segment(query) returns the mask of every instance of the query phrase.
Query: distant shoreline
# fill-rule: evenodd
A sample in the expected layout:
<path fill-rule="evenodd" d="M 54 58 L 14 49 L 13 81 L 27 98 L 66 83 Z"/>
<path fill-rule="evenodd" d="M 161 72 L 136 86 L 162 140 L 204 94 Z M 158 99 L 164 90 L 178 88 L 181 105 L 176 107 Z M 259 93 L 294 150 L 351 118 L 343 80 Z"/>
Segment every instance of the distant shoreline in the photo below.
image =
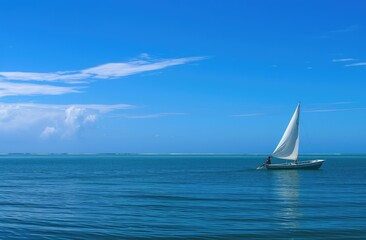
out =
<path fill-rule="evenodd" d="M 3 156 L 99 156 L 103 155 L 118 156 L 267 156 L 270 154 L 258 153 L 0 153 L 0 157 Z M 299 156 L 359 156 L 366 155 L 366 153 L 308 153 L 304 154 L 300 154 Z"/>

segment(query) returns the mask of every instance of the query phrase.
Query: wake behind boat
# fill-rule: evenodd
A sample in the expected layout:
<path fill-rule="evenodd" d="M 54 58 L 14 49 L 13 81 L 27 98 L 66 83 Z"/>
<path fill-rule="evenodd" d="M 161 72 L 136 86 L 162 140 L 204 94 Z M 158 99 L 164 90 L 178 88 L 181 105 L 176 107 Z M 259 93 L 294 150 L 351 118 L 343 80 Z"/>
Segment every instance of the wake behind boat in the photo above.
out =
<path fill-rule="evenodd" d="M 299 102 L 289 124 L 286 129 L 284 134 L 281 139 L 278 145 L 274 151 L 267 160 L 268 162 L 262 166 L 261 166 L 256 169 L 260 169 L 265 166 L 268 170 L 291 169 L 319 169 L 325 160 L 318 159 L 316 160 L 302 161 L 298 161 L 299 137 L 299 124 L 300 106 Z M 282 159 L 292 161 L 290 162 L 275 164 L 270 163 L 270 157 Z"/>

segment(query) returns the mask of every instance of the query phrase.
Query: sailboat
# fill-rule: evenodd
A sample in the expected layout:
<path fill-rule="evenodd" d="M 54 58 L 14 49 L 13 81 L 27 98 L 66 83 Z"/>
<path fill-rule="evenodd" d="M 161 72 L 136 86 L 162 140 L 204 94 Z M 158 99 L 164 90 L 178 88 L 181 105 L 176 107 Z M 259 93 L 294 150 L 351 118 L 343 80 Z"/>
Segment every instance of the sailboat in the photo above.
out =
<path fill-rule="evenodd" d="M 278 145 L 274 151 L 270 156 L 276 158 L 287 160 L 287 163 L 271 164 L 265 164 L 266 168 L 271 170 L 280 169 L 319 169 L 325 160 L 315 159 L 317 160 L 302 161 L 298 161 L 299 139 L 299 124 L 300 106 L 300 102 L 299 102 L 293 115 L 280 141 Z"/>

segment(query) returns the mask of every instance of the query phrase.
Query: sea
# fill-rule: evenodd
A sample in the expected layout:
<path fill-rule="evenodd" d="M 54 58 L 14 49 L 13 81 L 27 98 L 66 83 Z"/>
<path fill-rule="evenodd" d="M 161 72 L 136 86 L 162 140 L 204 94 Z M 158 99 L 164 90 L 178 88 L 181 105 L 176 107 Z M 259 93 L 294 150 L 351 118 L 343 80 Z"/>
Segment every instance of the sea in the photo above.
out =
<path fill-rule="evenodd" d="M 172 154 L 168 155 L 148 154 L 86 154 L 82 155 L 64 154 L 54 155 L 9 154 L 0 156 L 0 239 L 165 239 L 366 239 L 366 155 L 340 155 L 300 156 L 300 159 L 326 159 L 320 170 L 256 170 L 256 167 L 265 161 L 265 155 L 186 155 Z"/>

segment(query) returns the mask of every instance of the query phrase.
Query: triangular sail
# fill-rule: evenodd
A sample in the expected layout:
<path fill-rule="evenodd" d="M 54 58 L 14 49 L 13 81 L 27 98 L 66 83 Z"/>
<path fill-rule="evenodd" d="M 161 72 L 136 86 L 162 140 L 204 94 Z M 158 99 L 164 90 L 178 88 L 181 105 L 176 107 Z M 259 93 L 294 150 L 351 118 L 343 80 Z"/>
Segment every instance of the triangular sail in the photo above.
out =
<path fill-rule="evenodd" d="M 290 160 L 294 160 L 296 161 L 298 157 L 299 141 L 299 120 L 300 104 L 299 102 L 296 109 L 282 138 L 278 145 L 272 154 L 273 157 L 278 158 Z"/>

